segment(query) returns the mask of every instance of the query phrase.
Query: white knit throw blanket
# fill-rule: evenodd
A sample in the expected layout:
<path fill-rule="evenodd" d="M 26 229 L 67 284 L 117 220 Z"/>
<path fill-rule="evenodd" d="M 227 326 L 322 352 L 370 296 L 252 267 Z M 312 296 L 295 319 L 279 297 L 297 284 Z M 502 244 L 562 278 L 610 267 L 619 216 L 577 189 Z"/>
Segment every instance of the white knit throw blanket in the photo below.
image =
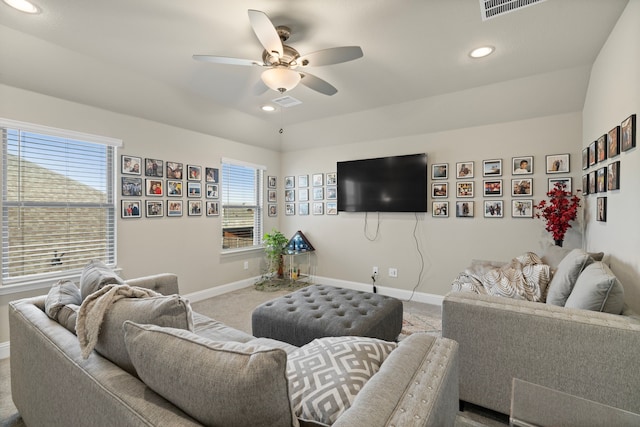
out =
<path fill-rule="evenodd" d="M 111 284 L 105 286 L 86 297 L 82 303 L 78 313 L 76 324 L 76 330 L 83 358 L 87 359 L 94 348 L 97 342 L 103 320 L 107 312 L 114 303 L 123 298 L 142 298 L 162 295 L 152 290 L 138 287 L 134 287 L 124 284 Z"/>

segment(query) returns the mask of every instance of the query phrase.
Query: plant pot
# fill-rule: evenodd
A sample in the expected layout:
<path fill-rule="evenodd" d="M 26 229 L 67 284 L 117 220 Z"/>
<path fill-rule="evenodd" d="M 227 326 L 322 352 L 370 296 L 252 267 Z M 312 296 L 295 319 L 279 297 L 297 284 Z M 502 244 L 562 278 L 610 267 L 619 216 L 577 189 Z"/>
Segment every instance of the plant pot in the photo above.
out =
<path fill-rule="evenodd" d="M 555 245 L 561 247 L 563 246 L 563 240 L 555 240 Z"/>

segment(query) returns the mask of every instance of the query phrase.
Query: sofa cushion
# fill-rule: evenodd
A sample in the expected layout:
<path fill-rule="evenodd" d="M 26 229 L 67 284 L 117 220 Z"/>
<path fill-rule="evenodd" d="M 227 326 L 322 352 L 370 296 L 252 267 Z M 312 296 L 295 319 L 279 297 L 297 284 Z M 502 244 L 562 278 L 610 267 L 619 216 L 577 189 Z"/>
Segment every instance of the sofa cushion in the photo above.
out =
<path fill-rule="evenodd" d="M 298 425 L 291 409 L 286 372 L 287 355 L 283 350 L 236 342 L 217 342 L 199 336 L 189 331 L 138 324 L 129 321 L 124 324 L 126 345 L 133 363 L 140 377 L 146 385 L 203 424 L 213 426 L 287 426 Z"/>
<path fill-rule="evenodd" d="M 574 287 L 566 302 L 565 307 L 583 309 L 618 314 L 622 312 L 624 304 L 624 291 L 622 286 L 616 277 L 611 271 L 607 265 L 602 262 L 594 262 L 585 268 L 578 278 Z"/>
<path fill-rule="evenodd" d="M 77 305 L 81 304 L 82 300 L 80 291 L 74 282 L 67 280 L 60 280 L 52 286 L 47 295 L 45 301 L 45 313 L 52 319 L 58 321 L 59 313 L 62 308 L 69 304 L 73 304 Z"/>
<path fill-rule="evenodd" d="M 585 267 L 594 261 L 587 253 L 580 249 L 572 249 L 561 261 L 550 282 L 546 302 L 553 305 L 564 306 L 575 284 L 578 277 Z"/>
<path fill-rule="evenodd" d="M 105 265 L 102 261 L 96 260 L 92 260 L 83 269 L 80 279 L 80 287 L 81 295 L 83 300 L 90 294 L 98 290 L 108 284 L 125 284 L 124 280 L 119 277 L 114 271 Z"/>
<path fill-rule="evenodd" d="M 397 344 L 376 339 L 351 336 L 331 337 L 316 339 L 290 355 L 287 364 L 287 372 L 293 407 L 296 414 L 301 420 L 315 421 L 328 425 L 332 425 L 342 413 L 350 407 L 357 394 L 365 384 L 379 369 L 386 357 L 396 348 Z"/>
<path fill-rule="evenodd" d="M 125 321 L 130 320 L 135 322 L 188 330 L 193 328 L 192 311 L 188 301 L 177 295 L 160 296 L 145 298 L 123 298 L 116 301 L 105 314 L 95 348 L 97 352 L 131 374 L 136 376 L 136 371 L 130 359 L 125 345 L 123 325 Z"/>

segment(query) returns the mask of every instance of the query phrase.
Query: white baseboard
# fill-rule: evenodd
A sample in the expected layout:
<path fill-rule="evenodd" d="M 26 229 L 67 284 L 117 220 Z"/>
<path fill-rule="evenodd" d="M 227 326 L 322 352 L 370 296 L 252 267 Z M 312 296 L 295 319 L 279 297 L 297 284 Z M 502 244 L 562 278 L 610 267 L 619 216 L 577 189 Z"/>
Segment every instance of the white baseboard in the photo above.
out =
<path fill-rule="evenodd" d="M 196 302 L 201 301 L 205 299 L 217 296 L 230 292 L 245 288 L 253 285 L 259 278 L 259 276 L 251 278 L 245 279 L 227 284 L 183 295 L 187 299 L 191 302 Z"/>

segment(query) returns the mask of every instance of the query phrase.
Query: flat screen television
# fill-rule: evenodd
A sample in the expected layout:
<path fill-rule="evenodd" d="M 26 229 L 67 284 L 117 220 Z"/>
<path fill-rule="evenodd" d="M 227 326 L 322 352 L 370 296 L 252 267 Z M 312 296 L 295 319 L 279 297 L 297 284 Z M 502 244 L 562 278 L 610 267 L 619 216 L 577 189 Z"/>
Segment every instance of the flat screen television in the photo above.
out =
<path fill-rule="evenodd" d="M 427 154 L 417 154 L 337 162 L 337 201 L 338 211 L 347 212 L 427 212 Z"/>

